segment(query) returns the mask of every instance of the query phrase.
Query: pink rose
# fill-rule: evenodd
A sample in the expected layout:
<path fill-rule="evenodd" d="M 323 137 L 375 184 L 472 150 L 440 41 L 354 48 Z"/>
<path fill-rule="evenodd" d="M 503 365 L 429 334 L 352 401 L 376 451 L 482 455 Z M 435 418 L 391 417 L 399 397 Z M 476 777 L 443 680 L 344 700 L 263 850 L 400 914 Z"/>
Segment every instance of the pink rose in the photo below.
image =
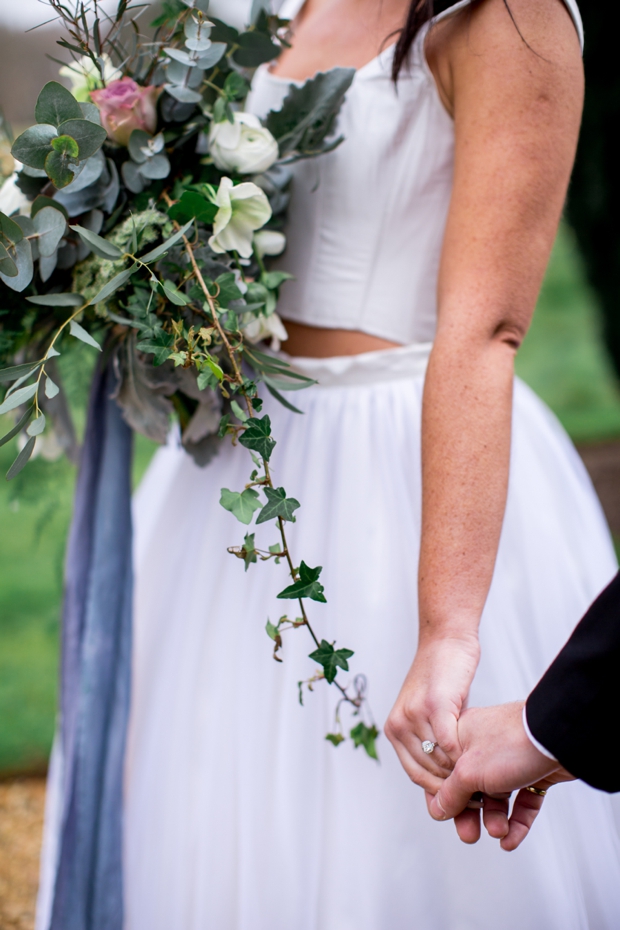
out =
<path fill-rule="evenodd" d="M 140 129 L 154 134 L 157 123 L 156 103 L 160 90 L 156 86 L 142 87 L 129 77 L 110 82 L 105 88 L 91 92 L 91 97 L 100 110 L 102 123 L 107 132 L 109 138 L 123 145 L 127 145 L 133 129 Z"/>

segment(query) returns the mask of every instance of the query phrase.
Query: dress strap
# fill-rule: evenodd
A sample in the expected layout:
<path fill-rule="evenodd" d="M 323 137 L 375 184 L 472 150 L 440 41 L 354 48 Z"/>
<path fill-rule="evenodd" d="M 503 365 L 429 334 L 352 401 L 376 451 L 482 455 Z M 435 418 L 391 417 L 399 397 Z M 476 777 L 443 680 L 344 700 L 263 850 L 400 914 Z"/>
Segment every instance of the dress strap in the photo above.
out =
<path fill-rule="evenodd" d="M 306 0 L 272 0 L 272 8 L 281 18 L 291 20 L 295 18 L 300 11 Z"/>
<path fill-rule="evenodd" d="M 584 45 L 584 33 L 582 20 L 576 0 L 563 0 L 564 3 L 573 21 L 578 35 L 582 52 Z M 432 24 L 436 23 L 450 16 L 464 8 L 471 3 L 471 0 L 458 0 L 460 1 L 452 5 L 431 19 Z"/>

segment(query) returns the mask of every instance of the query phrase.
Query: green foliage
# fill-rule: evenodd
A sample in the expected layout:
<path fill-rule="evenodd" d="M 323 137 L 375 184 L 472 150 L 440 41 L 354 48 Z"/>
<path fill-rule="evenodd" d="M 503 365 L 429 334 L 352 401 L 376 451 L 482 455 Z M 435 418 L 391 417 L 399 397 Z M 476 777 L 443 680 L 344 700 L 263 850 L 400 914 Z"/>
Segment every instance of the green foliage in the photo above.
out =
<path fill-rule="evenodd" d="M 331 684 L 335 680 L 339 667 L 345 671 L 349 671 L 348 659 L 354 655 L 354 651 L 344 648 L 336 650 L 332 644 L 323 639 L 318 648 L 308 655 L 310 658 L 322 666 L 326 680 Z"/>
<path fill-rule="evenodd" d="M 277 597 L 283 599 L 294 599 L 309 598 L 322 603 L 326 603 L 326 599 L 324 595 L 324 587 L 317 581 L 322 571 L 322 567 L 310 568 L 302 560 L 299 570 L 299 579 L 279 593 Z"/>
<path fill-rule="evenodd" d="M 284 488 L 275 489 L 265 486 L 264 491 L 267 498 L 268 502 L 262 509 L 256 520 L 257 525 L 258 524 L 280 517 L 291 522 L 295 522 L 294 511 L 299 508 L 300 504 L 295 498 L 287 498 Z"/>
<path fill-rule="evenodd" d="M 331 150 L 342 142 L 342 136 L 327 144 L 326 139 L 332 132 L 335 126 L 335 121 L 347 91 L 351 84 L 355 74 L 355 69 L 335 68 L 326 73 L 320 73 L 300 87 L 292 85 L 280 111 L 270 111 L 264 123 L 277 140 L 281 156 L 306 157 Z"/>
<path fill-rule="evenodd" d="M 233 492 L 225 488 L 221 489 L 220 503 L 223 508 L 229 511 L 242 523 L 247 525 L 251 522 L 254 512 L 261 507 L 258 493 L 252 488 L 248 488 L 241 492 Z"/>
<path fill-rule="evenodd" d="M 355 749 L 362 745 L 369 757 L 378 761 L 378 757 L 376 749 L 376 740 L 379 736 L 379 732 L 374 724 L 369 727 L 365 723 L 361 722 L 350 731 L 350 736 L 354 743 Z"/>
<path fill-rule="evenodd" d="M 344 742 L 345 738 L 341 733 L 327 733 L 325 739 L 330 742 L 335 746 L 337 746 L 341 743 Z"/>
<path fill-rule="evenodd" d="M 249 425 L 239 438 L 239 442 L 247 448 L 258 453 L 268 462 L 270 458 L 276 443 L 271 437 L 271 422 L 269 416 L 266 415 L 261 418 L 255 418 L 251 420 Z"/>

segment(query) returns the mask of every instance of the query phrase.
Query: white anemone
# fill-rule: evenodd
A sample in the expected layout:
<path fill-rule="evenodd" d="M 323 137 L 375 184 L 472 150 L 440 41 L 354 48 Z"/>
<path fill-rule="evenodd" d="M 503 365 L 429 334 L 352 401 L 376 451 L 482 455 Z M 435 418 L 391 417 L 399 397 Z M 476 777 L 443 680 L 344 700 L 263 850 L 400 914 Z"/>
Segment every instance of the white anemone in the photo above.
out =
<path fill-rule="evenodd" d="M 280 232 L 272 230 L 261 230 L 254 235 L 253 243 L 255 254 L 260 258 L 266 255 L 271 256 L 279 255 L 283 252 L 286 245 L 286 238 L 284 234 Z"/>
<path fill-rule="evenodd" d="M 215 202 L 219 209 L 213 222 L 213 234 L 209 240 L 209 244 L 214 251 L 219 253 L 236 251 L 242 258 L 249 258 L 252 253 L 252 242 L 254 232 L 262 227 L 271 217 L 272 211 L 265 193 L 253 182 L 245 182 L 235 186 L 230 178 L 223 177 L 216 195 Z"/>

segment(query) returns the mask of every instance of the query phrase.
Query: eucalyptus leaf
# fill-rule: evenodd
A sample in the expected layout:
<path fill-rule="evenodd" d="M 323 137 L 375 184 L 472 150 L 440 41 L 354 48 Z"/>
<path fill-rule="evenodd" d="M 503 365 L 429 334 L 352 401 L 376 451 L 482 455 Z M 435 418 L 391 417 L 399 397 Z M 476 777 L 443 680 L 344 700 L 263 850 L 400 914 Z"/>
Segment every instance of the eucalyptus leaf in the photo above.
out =
<path fill-rule="evenodd" d="M 32 362 L 10 367 L 0 370 L 0 383 L 5 383 L 12 382 L 23 376 L 24 374 L 33 372 L 40 366 L 41 362 Z"/>
<path fill-rule="evenodd" d="M 227 44 L 223 42 L 212 42 L 208 50 L 203 54 L 201 54 L 197 62 L 197 67 L 203 70 L 210 69 L 220 61 L 226 52 Z"/>
<path fill-rule="evenodd" d="M 101 125 L 82 118 L 71 119 L 63 123 L 57 128 L 60 135 L 66 135 L 72 138 L 76 141 L 79 148 L 79 156 L 80 160 L 84 160 L 92 156 L 98 152 L 107 136 L 106 130 Z"/>
<path fill-rule="evenodd" d="M 43 283 L 47 282 L 56 268 L 58 263 L 58 251 L 56 251 L 50 256 L 41 256 L 39 262 L 39 273 Z"/>
<path fill-rule="evenodd" d="M 142 164 L 148 159 L 148 154 L 143 153 L 143 149 L 147 147 L 152 137 L 146 131 L 138 129 L 134 129 L 131 134 L 128 145 L 129 153 L 133 161 L 138 164 Z"/>
<path fill-rule="evenodd" d="M 80 237 L 92 250 L 97 256 L 113 261 L 122 258 L 123 252 L 114 244 L 96 234 L 90 230 L 78 225 L 69 226 L 73 231 L 77 232 Z"/>
<path fill-rule="evenodd" d="M 106 299 L 126 283 L 134 273 L 138 270 L 138 266 L 134 263 L 130 268 L 123 271 L 118 274 L 102 288 L 99 292 L 89 303 L 93 306 Z"/>
<path fill-rule="evenodd" d="M 6 277 L 16 277 L 18 273 L 17 266 L 4 246 L 0 242 L 0 275 L 4 275 Z"/>
<path fill-rule="evenodd" d="M 0 415 L 8 412 L 14 409 L 33 397 L 37 390 L 38 384 L 34 382 L 34 384 L 21 388 L 16 391 L 7 398 L 4 401 L 0 406 Z"/>
<path fill-rule="evenodd" d="M 194 90 L 187 86 L 168 83 L 164 85 L 164 89 L 174 98 L 181 103 L 200 103 L 202 100 L 202 96 L 199 92 Z"/>
<path fill-rule="evenodd" d="M 60 190 L 68 186 L 74 179 L 74 173 L 71 169 L 70 165 L 69 156 L 64 153 L 53 150 L 47 156 L 45 162 L 45 169 L 48 176 L 52 181 L 55 187 Z"/>
<path fill-rule="evenodd" d="M 23 239 L 14 246 L 14 256 L 12 256 L 13 261 L 17 268 L 17 275 L 6 275 L 0 271 L 0 277 L 8 287 L 18 292 L 23 291 L 31 281 L 34 273 L 32 251 L 30 243 L 27 239 Z"/>
<path fill-rule="evenodd" d="M 101 351 L 101 347 L 91 335 L 75 320 L 71 320 L 70 325 L 70 334 L 77 338 L 86 344 L 97 349 L 99 351 Z"/>
<path fill-rule="evenodd" d="M 16 476 L 26 465 L 33 452 L 36 441 L 36 437 L 31 437 L 27 442 L 15 460 L 10 467 L 6 475 L 6 479 L 10 480 Z"/>
<path fill-rule="evenodd" d="M 82 119 L 83 114 L 79 104 L 70 92 L 64 86 L 52 80 L 45 85 L 39 95 L 35 108 L 35 118 L 39 124 L 47 124 L 58 127 L 67 120 Z"/>
<path fill-rule="evenodd" d="M 140 260 L 145 263 L 153 262 L 160 258 L 181 239 L 193 224 L 193 220 L 190 220 L 170 237 L 154 249 L 145 254 L 140 256 Z"/>
<path fill-rule="evenodd" d="M 99 108 L 94 104 L 90 102 L 80 102 L 79 106 L 82 112 L 83 118 L 99 125 L 101 125 L 101 114 Z"/>
<path fill-rule="evenodd" d="M 46 206 L 50 206 L 56 209 L 62 213 L 66 220 L 69 218 L 67 211 L 61 204 L 49 197 L 42 195 L 38 195 L 33 202 L 30 215 L 33 220 L 38 212 Z"/>
<path fill-rule="evenodd" d="M 37 213 L 34 220 L 34 227 L 38 235 L 38 245 L 40 256 L 45 257 L 50 257 L 55 253 L 66 229 L 66 221 L 62 213 L 57 209 L 50 206 L 46 206 Z"/>
<path fill-rule="evenodd" d="M 44 431 L 46 423 L 46 418 L 44 414 L 40 414 L 27 428 L 27 434 L 30 436 L 36 436 L 40 434 Z"/>
<path fill-rule="evenodd" d="M 0 446 L 3 446 L 19 434 L 26 425 L 32 416 L 35 408 L 32 404 L 25 412 L 20 419 L 10 431 L 0 438 Z"/>
<path fill-rule="evenodd" d="M 121 165 L 121 174 L 126 187 L 133 193 L 137 194 L 143 192 L 145 185 L 145 181 L 142 176 L 140 169 L 141 166 L 136 164 L 132 161 L 128 160 Z"/>
<path fill-rule="evenodd" d="M 292 404 L 277 391 L 277 389 L 273 388 L 270 384 L 266 383 L 267 388 L 271 395 L 283 406 L 287 409 L 298 414 L 303 414 L 304 412 Z"/>
<path fill-rule="evenodd" d="M 24 234 L 21 226 L 12 219 L 0 211 L 0 236 L 6 242 L 11 245 L 15 245 L 23 240 Z"/>
<path fill-rule="evenodd" d="M 46 378 L 45 387 L 45 396 L 49 399 L 54 398 L 59 392 L 59 388 L 48 375 Z"/>
<path fill-rule="evenodd" d="M 74 307 L 83 306 L 86 302 L 82 295 L 73 293 L 52 293 L 33 296 L 25 298 L 29 302 L 40 306 L 57 307 Z"/>
<path fill-rule="evenodd" d="M 51 140 L 57 136 L 56 127 L 51 125 L 36 125 L 29 128 L 17 138 L 11 150 L 13 157 L 29 167 L 40 170 L 45 170 L 45 161 L 48 155 L 52 151 Z"/>
<path fill-rule="evenodd" d="M 24 236 L 27 237 L 32 236 L 35 232 L 35 226 L 31 218 L 27 216 L 21 215 L 14 216 L 14 220 L 21 229 Z"/>
<path fill-rule="evenodd" d="M 140 168 L 140 172 L 143 177 L 152 180 L 161 179 L 165 178 L 170 174 L 171 166 L 167 156 L 164 154 L 155 154 L 146 161 Z"/>

